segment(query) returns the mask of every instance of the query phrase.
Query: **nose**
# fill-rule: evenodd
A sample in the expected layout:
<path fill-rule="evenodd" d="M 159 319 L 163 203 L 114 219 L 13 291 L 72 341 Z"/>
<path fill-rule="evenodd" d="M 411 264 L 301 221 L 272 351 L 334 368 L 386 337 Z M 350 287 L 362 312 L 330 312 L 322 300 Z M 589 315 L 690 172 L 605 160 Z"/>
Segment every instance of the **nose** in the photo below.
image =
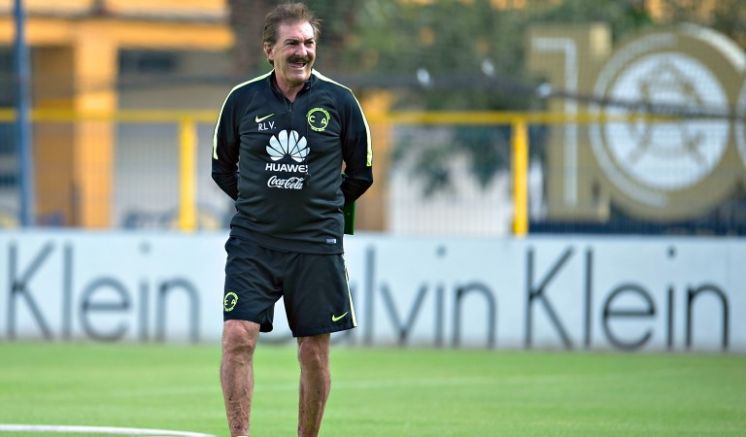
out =
<path fill-rule="evenodd" d="M 299 44 L 299 51 L 296 53 L 300 56 L 302 56 L 305 58 L 307 55 L 309 50 L 308 49 L 304 44 Z"/>

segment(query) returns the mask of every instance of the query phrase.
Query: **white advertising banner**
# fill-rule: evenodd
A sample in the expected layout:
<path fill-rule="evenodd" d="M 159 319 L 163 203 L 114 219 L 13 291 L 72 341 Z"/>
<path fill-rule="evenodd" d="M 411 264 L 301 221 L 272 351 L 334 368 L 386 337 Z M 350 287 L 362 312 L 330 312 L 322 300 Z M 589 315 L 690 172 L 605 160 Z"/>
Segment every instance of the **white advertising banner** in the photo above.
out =
<path fill-rule="evenodd" d="M 364 234 L 346 238 L 346 257 L 359 327 L 334 336 L 334 342 L 363 345 L 564 349 L 568 350 L 713 351 L 746 352 L 746 239 L 725 238 L 609 237 L 571 236 L 467 239 L 463 238 L 407 237 Z M 218 341 L 221 333 L 225 233 L 192 234 L 131 232 L 21 231 L 0 233 L 0 339 L 4 341 L 31 339 L 108 341 Z M 275 312 L 275 331 L 262 337 L 264 342 L 292 342 L 281 302 Z"/>

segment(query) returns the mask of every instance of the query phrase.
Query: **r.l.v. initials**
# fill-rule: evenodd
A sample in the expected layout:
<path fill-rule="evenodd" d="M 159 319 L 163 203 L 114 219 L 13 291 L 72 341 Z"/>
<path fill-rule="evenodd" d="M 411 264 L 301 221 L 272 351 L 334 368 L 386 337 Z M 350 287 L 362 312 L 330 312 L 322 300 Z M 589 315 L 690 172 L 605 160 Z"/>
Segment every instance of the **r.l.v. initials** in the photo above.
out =
<path fill-rule="evenodd" d="M 266 122 L 262 122 L 258 123 L 258 131 L 262 132 L 265 131 L 274 129 L 275 125 L 275 121 L 268 121 Z"/>

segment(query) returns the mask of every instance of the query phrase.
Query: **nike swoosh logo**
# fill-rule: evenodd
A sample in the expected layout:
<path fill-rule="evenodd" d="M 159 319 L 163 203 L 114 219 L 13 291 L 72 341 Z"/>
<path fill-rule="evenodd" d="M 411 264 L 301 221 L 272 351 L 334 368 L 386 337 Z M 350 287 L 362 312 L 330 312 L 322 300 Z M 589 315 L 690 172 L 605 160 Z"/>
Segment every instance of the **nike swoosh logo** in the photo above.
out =
<path fill-rule="evenodd" d="M 332 315 L 332 322 L 337 322 L 339 321 L 348 315 L 348 312 L 346 312 L 339 316 Z"/>
<path fill-rule="evenodd" d="M 258 123 L 259 123 L 270 118 L 274 116 L 274 113 L 272 113 L 262 117 L 256 116 L 255 118 L 255 122 Z"/>

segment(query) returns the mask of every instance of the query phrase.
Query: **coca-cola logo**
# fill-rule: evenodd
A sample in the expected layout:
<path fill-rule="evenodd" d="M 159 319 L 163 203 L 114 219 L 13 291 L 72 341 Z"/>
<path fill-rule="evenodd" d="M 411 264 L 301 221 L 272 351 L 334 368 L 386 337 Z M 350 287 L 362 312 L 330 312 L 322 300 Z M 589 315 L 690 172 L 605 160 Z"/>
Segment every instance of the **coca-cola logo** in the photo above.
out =
<path fill-rule="evenodd" d="M 267 186 L 270 188 L 290 190 L 299 190 L 303 189 L 304 182 L 304 178 L 300 177 L 280 178 L 274 175 L 268 179 Z"/>

